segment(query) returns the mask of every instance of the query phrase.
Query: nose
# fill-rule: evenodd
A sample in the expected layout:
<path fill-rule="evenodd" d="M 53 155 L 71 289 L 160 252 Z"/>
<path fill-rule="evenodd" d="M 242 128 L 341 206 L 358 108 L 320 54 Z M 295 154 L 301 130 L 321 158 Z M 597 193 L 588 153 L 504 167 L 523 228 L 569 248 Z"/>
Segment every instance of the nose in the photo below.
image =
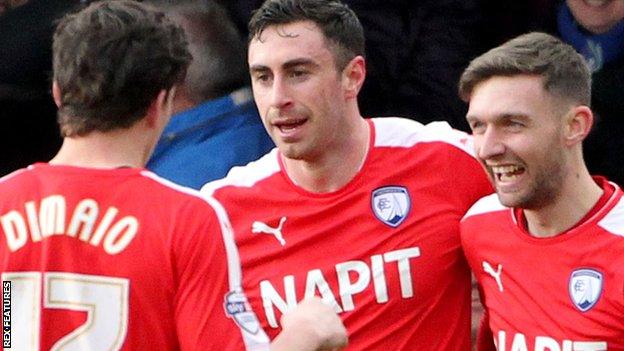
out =
<path fill-rule="evenodd" d="M 282 77 L 276 76 L 272 85 L 270 101 L 271 106 L 278 109 L 282 109 L 291 105 L 292 105 L 292 100 L 291 95 L 290 88 L 287 83 Z"/>
<path fill-rule="evenodd" d="M 474 140 L 476 152 L 477 156 L 481 159 L 484 160 L 496 157 L 504 154 L 505 150 L 505 145 L 501 136 L 499 132 L 494 128 L 488 127 L 484 133 L 474 136 Z"/>

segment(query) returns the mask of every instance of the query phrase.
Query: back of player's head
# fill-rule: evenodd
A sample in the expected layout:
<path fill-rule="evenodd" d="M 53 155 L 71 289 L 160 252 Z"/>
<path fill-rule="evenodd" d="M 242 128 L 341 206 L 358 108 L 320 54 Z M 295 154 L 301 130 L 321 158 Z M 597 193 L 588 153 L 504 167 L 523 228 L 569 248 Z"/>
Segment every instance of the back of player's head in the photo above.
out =
<path fill-rule="evenodd" d="M 225 95 L 248 84 L 249 77 L 246 62 L 246 50 L 244 41 L 225 9 L 216 2 L 209 0 L 150 0 L 149 2 L 165 12 L 169 17 L 183 28 L 189 41 L 189 46 L 193 59 L 188 69 L 184 85 L 188 97 L 196 104 Z"/>
<path fill-rule="evenodd" d="M 364 56 L 365 49 L 363 28 L 355 13 L 346 5 L 337 0 L 266 0 L 259 9 L 254 12 L 248 26 L 250 35 L 249 39 L 261 39 L 261 35 L 265 28 L 273 25 L 286 24 L 302 21 L 310 21 L 316 24 L 321 30 L 329 44 L 329 48 L 333 52 L 337 67 L 340 71 L 347 65 L 350 60 L 359 55 Z"/>
<path fill-rule="evenodd" d="M 574 48 L 555 37 L 544 33 L 535 32 L 522 35 L 507 42 L 489 51 L 474 59 L 462 74 L 459 84 L 459 94 L 465 101 L 469 100 L 475 86 L 484 81 L 496 76 L 537 75 L 543 77 L 543 81 L 545 90 L 561 98 L 576 104 L 589 106 L 591 97 L 591 74 L 584 59 Z"/>
<path fill-rule="evenodd" d="M 104 132 L 120 128 L 127 128 L 146 115 L 149 106 L 161 90 L 168 90 L 184 79 L 186 69 L 191 58 L 183 31 L 166 18 L 164 14 L 146 5 L 133 1 L 118 0 L 97 2 L 76 13 L 67 15 L 58 23 L 53 40 L 53 77 L 60 90 L 59 122 L 63 136 L 82 136 L 94 131 Z"/>

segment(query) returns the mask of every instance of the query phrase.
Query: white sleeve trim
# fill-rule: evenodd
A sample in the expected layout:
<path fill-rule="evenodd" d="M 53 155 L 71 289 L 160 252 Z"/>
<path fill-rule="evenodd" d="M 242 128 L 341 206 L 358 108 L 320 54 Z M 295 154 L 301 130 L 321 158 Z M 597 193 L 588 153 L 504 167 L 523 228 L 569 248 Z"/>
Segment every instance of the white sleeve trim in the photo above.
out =
<path fill-rule="evenodd" d="M 611 233 L 620 236 L 624 236 L 624 197 L 621 197 L 618 202 L 609 212 L 605 217 L 598 222 L 599 226 Z"/>
<path fill-rule="evenodd" d="M 462 221 L 469 217 L 481 214 L 509 209 L 500 203 L 497 194 L 494 193 L 486 196 L 478 200 L 466 213 L 462 219 Z"/>
<path fill-rule="evenodd" d="M 242 286 L 242 271 L 239 252 L 235 241 L 234 234 L 228 214 L 222 205 L 217 200 L 210 196 L 203 196 L 199 191 L 179 185 L 160 177 L 149 171 L 142 171 L 141 174 L 158 182 L 166 186 L 201 199 L 208 203 L 214 210 L 220 225 L 220 229 L 226 253 L 228 270 L 228 283 L 230 292 L 236 292 L 240 295 L 245 295 Z M 270 351 L 270 340 L 264 330 L 259 326 L 257 333 L 252 333 L 237 324 L 247 351 Z M 256 319 L 255 323 L 260 324 L 254 311 L 249 317 Z"/>
<path fill-rule="evenodd" d="M 222 204 L 212 197 L 205 197 L 205 199 L 213 208 L 218 217 L 225 246 L 228 263 L 228 277 L 230 291 L 237 292 L 242 295 L 245 295 L 242 286 L 242 271 L 238 249 L 235 241 L 234 232 L 228 215 Z M 267 335 L 261 327 L 255 312 L 252 312 L 248 317 L 254 318 L 259 327 L 257 332 L 253 333 L 241 327 L 239 327 L 244 342 L 247 350 L 254 351 L 270 351 L 270 341 Z"/>
<path fill-rule="evenodd" d="M 263 156 L 259 159 L 244 166 L 237 166 L 232 168 L 224 178 L 207 183 L 200 190 L 201 194 L 205 196 L 212 196 L 215 190 L 228 185 L 243 187 L 251 187 L 260 181 L 267 178 L 280 171 L 280 168 L 278 160 L 278 149 L 274 148 L 268 153 Z"/>
<path fill-rule="evenodd" d="M 395 117 L 373 118 L 372 120 L 375 125 L 376 134 L 375 141 L 375 146 L 382 147 L 411 147 L 419 143 L 434 142 L 444 142 L 452 145 L 460 149 L 474 157 L 474 149 L 472 136 L 462 131 L 454 129 L 446 122 L 432 122 L 425 125 L 415 121 L 404 118 Z"/>

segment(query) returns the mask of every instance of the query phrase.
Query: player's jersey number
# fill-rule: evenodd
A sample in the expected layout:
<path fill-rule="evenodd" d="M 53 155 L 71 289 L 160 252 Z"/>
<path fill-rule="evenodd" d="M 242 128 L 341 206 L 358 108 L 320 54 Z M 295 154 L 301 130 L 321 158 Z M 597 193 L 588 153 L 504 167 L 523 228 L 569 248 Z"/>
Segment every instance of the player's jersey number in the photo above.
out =
<path fill-rule="evenodd" d="M 87 321 L 60 339 L 52 346 L 50 350 L 69 351 L 88 350 L 92 351 L 107 350 L 120 350 L 127 333 L 129 306 L 129 280 L 121 278 L 60 272 L 3 272 L 2 281 L 11 281 L 12 339 L 11 351 L 40 351 L 41 307 L 48 309 L 63 309 L 87 312 Z"/>

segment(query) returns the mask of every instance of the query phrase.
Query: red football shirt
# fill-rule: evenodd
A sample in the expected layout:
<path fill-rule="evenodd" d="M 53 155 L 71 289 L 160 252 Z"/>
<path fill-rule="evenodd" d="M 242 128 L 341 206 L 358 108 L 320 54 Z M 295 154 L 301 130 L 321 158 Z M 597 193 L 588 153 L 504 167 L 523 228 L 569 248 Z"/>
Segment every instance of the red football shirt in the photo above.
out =
<path fill-rule="evenodd" d="M 595 351 L 599 350 L 624 351 L 624 200 L 621 190 L 614 184 L 598 179 L 605 192 L 604 198 L 585 220 L 566 232 L 550 238 L 536 238 L 527 233 L 518 222 L 517 213 L 501 205 L 495 194 L 484 198 L 473 206 L 462 222 L 462 242 L 466 256 L 483 292 L 483 298 L 494 340 L 499 351 Z"/>
<path fill-rule="evenodd" d="M 235 251 L 225 248 L 232 234 L 224 231 L 211 205 L 191 190 L 174 186 L 145 170 L 129 169 L 106 170 L 37 164 L 0 179 L 0 266 L 3 282 L 4 308 L 10 302 L 11 350 L 85 350 L 242 350 L 246 342 L 250 348 L 266 348 L 268 342 L 240 291 L 240 269 Z M 228 272 L 228 261 L 233 264 L 234 270 Z"/>
<path fill-rule="evenodd" d="M 311 193 L 295 185 L 286 174 L 277 149 L 248 166 L 234 168 L 225 179 L 207 184 L 201 191 L 215 196 L 224 206 L 234 231 L 241 258 L 244 288 L 265 330 L 273 337 L 278 333 L 280 315 L 306 296 L 318 295 L 339 312 L 349 332 L 349 350 L 470 350 L 470 273 L 460 249 L 459 221 L 473 202 L 492 191 L 484 172 L 472 155 L 472 140 L 467 134 L 452 129 L 445 123 L 435 123 L 425 126 L 413 121 L 396 118 L 370 119 L 371 146 L 361 170 L 346 186 L 332 193 Z"/>

